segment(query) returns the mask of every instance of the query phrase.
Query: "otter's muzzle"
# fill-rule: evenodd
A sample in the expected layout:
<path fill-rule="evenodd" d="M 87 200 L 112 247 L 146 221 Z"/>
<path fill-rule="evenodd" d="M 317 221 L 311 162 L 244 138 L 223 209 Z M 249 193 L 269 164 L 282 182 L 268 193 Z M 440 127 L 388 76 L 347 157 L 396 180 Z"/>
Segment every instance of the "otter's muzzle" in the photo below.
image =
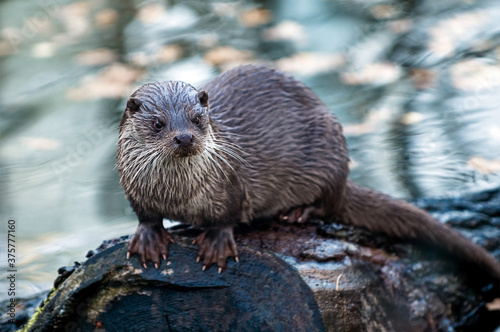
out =
<path fill-rule="evenodd" d="M 192 134 L 182 134 L 174 137 L 174 146 L 178 147 L 187 148 L 192 146 L 194 141 L 194 138 Z"/>

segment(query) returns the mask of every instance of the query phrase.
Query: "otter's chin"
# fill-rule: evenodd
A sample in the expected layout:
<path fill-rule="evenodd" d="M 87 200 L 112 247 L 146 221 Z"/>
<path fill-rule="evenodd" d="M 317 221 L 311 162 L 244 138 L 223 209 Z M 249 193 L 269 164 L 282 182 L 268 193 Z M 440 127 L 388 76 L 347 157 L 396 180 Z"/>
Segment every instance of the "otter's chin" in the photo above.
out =
<path fill-rule="evenodd" d="M 174 151 L 173 150 L 172 156 L 175 158 L 183 158 L 195 156 L 201 153 L 202 151 L 201 149 L 189 148 L 188 149 L 184 148 L 179 148 Z"/>

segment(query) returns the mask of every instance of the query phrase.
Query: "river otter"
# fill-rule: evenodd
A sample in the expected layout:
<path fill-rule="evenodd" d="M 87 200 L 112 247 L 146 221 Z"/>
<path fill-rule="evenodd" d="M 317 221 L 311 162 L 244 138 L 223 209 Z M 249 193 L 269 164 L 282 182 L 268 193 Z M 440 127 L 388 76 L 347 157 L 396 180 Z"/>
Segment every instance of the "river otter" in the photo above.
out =
<path fill-rule="evenodd" d="M 500 264 L 486 250 L 462 237 L 457 231 L 434 220 L 430 215 L 410 204 L 361 187 L 348 180 L 348 152 L 342 128 L 337 119 L 310 89 L 286 74 L 265 67 L 251 65 L 236 68 L 218 76 L 199 91 L 187 83 L 175 81 L 145 84 L 131 95 L 120 123 L 117 163 L 125 193 L 139 219 L 139 225 L 129 244 L 128 255 L 137 253 L 144 268 L 149 260 L 158 268 L 161 258 L 166 259 L 172 238 L 162 225 L 162 217 L 207 228 L 195 241 L 199 246 L 198 260 L 202 259 L 203 269 L 216 262 L 220 272 L 229 257 L 239 258 L 233 235 L 233 226 L 238 222 L 248 222 L 255 218 L 274 216 L 293 222 L 304 222 L 310 216 L 333 220 L 404 238 L 420 239 L 443 247 L 462 259 L 477 264 L 495 278 L 500 280 Z"/>

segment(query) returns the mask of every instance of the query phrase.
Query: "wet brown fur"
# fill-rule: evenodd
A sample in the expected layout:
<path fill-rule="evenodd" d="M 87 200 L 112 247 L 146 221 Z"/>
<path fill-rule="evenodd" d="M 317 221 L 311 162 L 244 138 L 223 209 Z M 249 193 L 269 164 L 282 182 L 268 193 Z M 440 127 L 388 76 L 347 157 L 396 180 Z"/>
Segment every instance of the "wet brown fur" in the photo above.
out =
<path fill-rule="evenodd" d="M 202 107 L 197 97 L 199 92 L 188 84 L 180 82 L 155 83 L 144 85 L 131 96 L 142 103 L 136 111 L 127 107 L 121 123 L 117 159 L 123 187 L 141 222 L 163 217 L 196 225 L 215 228 L 234 225 L 239 221 L 247 222 L 255 218 L 277 216 L 293 208 L 313 206 L 313 215 L 330 220 L 335 220 L 404 238 L 417 238 L 444 247 L 465 260 L 476 263 L 496 278 L 500 280 L 500 264 L 482 248 L 461 237 L 456 231 L 437 222 L 425 212 L 407 203 L 358 186 L 348 180 L 348 152 L 341 125 L 335 117 L 309 88 L 289 76 L 269 68 L 258 66 L 243 66 L 224 73 L 210 82 L 202 89 L 208 92 L 210 107 Z M 179 158 L 173 157 L 172 138 L 182 130 L 193 134 L 196 145 L 186 153 L 191 155 Z M 156 118 L 164 119 L 167 128 L 162 135 L 153 134 L 151 127 Z M 196 114 L 203 114 L 203 125 L 198 127 L 189 121 Z M 205 156 L 207 147 L 217 153 Z"/>

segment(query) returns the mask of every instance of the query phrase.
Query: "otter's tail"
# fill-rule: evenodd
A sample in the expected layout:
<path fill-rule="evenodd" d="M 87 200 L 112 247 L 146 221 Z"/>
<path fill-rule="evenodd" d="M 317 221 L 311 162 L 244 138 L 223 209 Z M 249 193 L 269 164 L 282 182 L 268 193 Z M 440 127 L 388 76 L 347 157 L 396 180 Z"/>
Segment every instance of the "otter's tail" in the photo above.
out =
<path fill-rule="evenodd" d="M 401 238 L 419 239 L 431 243 L 447 250 L 465 261 L 473 264 L 482 268 L 497 280 L 500 280 L 500 263 L 483 248 L 473 243 L 462 236 L 454 229 L 435 220 L 426 212 L 402 200 L 397 200 L 385 195 L 359 186 L 348 180 L 346 190 L 345 207 L 342 214 L 342 219 L 345 223 L 366 228 L 370 231 L 384 233 Z"/>

